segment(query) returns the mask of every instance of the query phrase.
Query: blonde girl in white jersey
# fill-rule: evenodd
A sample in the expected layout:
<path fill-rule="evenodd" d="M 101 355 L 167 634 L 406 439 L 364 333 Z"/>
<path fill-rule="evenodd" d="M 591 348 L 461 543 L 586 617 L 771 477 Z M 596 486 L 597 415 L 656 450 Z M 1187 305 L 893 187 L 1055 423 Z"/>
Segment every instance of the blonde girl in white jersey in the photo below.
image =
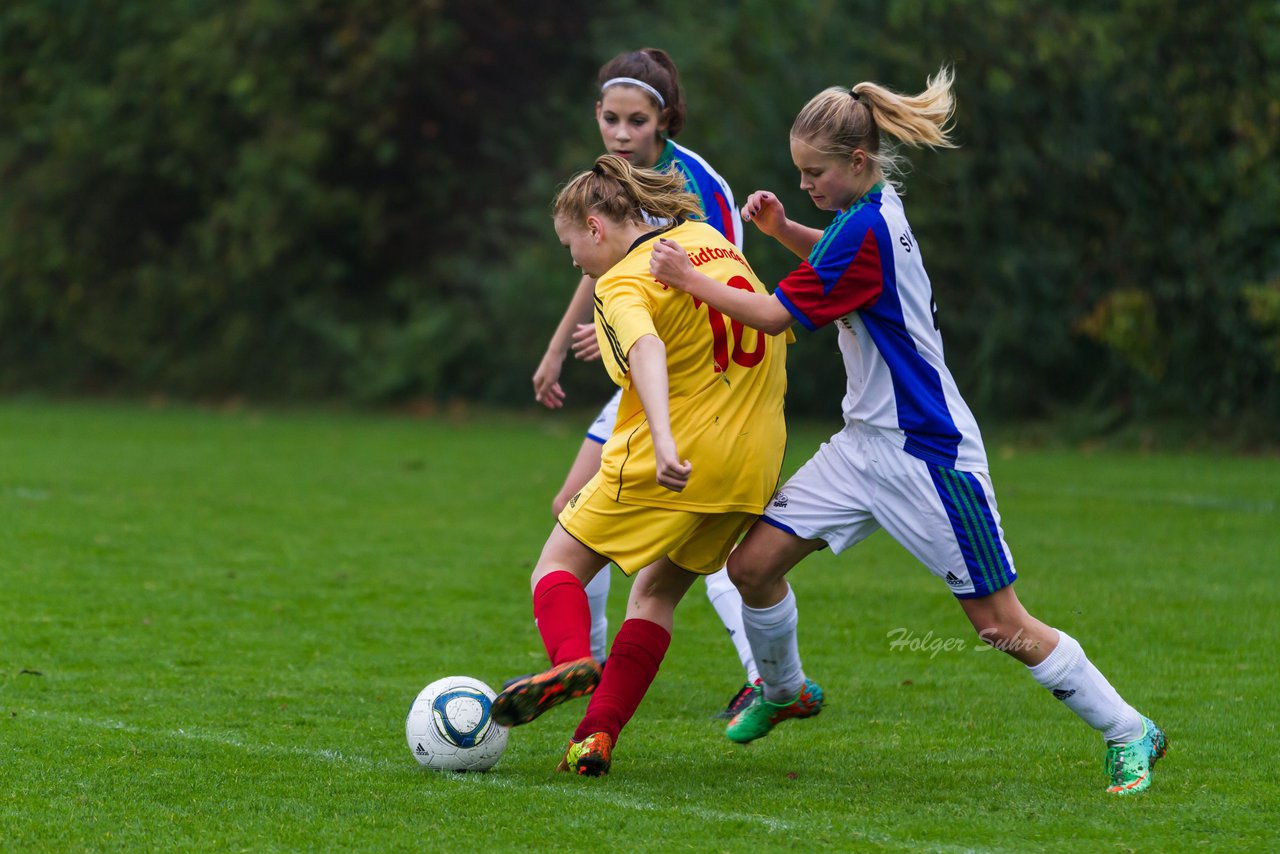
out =
<path fill-rule="evenodd" d="M 930 283 L 892 178 L 896 161 L 890 142 L 949 149 L 953 106 L 951 71 L 944 67 L 919 96 L 905 96 L 873 83 L 827 89 L 810 100 L 792 125 L 790 147 L 801 185 L 818 208 L 836 213 L 823 232 L 789 220 L 775 194 L 760 190 L 748 197 L 742 215 L 803 260 L 770 297 L 726 288 L 699 275 L 679 247 L 664 244 L 653 251 L 651 270 L 657 278 L 747 325 L 775 335 L 797 323 L 810 331 L 834 323 L 847 375 L 843 409 L 846 425 L 780 489 L 729 561 L 729 573 L 744 597 L 744 624 L 764 682 L 751 704 L 728 723 L 727 737 L 742 744 L 763 736 L 784 719 L 816 716 L 823 704 L 822 689 L 803 673 L 796 638 L 797 610 L 785 574 L 810 553 L 827 546 L 839 553 L 883 527 L 948 586 L 981 638 L 1025 665 L 1033 678 L 1104 737 L 1111 794 L 1143 792 L 1151 783 L 1151 769 L 1167 748 L 1165 733 L 1121 698 L 1072 637 L 1029 615 L 1014 591 L 1015 569 L 1002 529 L 979 430 L 945 363 Z"/>

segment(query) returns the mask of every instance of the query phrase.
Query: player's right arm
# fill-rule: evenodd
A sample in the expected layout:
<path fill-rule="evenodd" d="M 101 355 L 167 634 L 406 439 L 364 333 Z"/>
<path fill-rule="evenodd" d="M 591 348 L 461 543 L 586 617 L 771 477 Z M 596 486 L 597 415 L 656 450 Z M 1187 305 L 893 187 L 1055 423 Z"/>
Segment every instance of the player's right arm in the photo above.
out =
<path fill-rule="evenodd" d="M 807 258 L 822 235 L 822 231 L 796 223 L 786 217 L 783 205 L 774 194 L 768 191 L 756 191 L 749 196 L 741 211 L 743 221 L 754 222 L 760 231 L 774 238 L 800 258 Z"/>
<path fill-rule="evenodd" d="M 588 325 L 592 315 L 595 279 L 583 275 L 564 313 L 532 378 L 536 400 L 550 409 L 562 408 L 565 396 L 559 380 L 564 359 L 572 347 L 578 357 L 587 360 L 600 357 L 594 341 L 595 336 L 593 328 L 589 336 L 582 334 L 581 326 Z M 590 348 L 595 348 L 593 353 L 586 351 Z"/>
<path fill-rule="evenodd" d="M 649 428 L 655 455 L 657 483 L 670 490 L 680 493 L 687 485 L 691 471 L 691 462 L 680 459 L 670 424 L 668 376 L 665 345 L 656 335 L 646 334 L 638 338 L 628 351 L 627 358 L 630 370 L 631 382 L 641 401 Z"/>

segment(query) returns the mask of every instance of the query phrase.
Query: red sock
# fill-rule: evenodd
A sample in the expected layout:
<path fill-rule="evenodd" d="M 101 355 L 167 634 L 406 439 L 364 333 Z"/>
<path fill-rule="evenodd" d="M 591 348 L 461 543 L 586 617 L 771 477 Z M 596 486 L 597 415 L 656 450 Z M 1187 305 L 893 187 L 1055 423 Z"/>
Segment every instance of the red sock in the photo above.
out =
<path fill-rule="evenodd" d="M 533 608 L 535 621 L 550 660 L 553 666 L 591 656 L 590 637 L 591 619 L 588 601 L 583 585 L 571 572 L 555 570 L 538 581 L 533 594 Z"/>
<path fill-rule="evenodd" d="M 616 742 L 622 729 L 632 717 L 656 675 L 670 643 L 671 635 L 667 630 L 650 621 L 635 618 L 624 621 L 613 642 L 600 684 L 592 695 L 585 715 L 572 738 L 576 741 L 597 732 L 606 732 Z"/>

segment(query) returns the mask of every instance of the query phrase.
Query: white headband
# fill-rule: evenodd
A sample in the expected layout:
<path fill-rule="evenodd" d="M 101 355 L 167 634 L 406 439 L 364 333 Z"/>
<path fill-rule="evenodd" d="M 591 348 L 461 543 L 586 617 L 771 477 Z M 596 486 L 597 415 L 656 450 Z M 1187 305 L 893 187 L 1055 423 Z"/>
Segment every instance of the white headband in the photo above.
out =
<path fill-rule="evenodd" d="M 646 91 L 653 96 L 661 108 L 666 108 L 665 100 L 658 90 L 649 84 L 637 79 L 629 77 L 618 77 L 607 80 L 601 87 L 602 93 L 610 87 L 614 85 L 624 84 L 638 87 Z"/>

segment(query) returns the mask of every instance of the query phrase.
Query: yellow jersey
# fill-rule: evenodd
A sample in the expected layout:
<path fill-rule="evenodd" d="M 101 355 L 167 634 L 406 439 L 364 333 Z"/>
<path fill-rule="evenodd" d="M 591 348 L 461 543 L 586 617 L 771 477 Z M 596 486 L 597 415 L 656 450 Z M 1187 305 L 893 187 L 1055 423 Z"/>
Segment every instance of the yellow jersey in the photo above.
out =
<path fill-rule="evenodd" d="M 695 511 L 761 513 L 777 486 L 786 440 L 784 415 L 786 335 L 769 336 L 726 317 L 687 294 L 658 283 L 649 271 L 652 247 L 659 237 L 673 240 L 686 250 L 698 270 L 726 286 L 767 293 L 738 248 L 713 227 L 701 222 L 688 221 L 641 238 L 621 261 L 598 279 L 595 288 L 595 324 L 603 362 L 612 379 L 623 389 L 614 432 L 603 448 L 601 472 L 617 502 Z M 688 485 L 678 494 L 656 483 L 656 463 L 648 423 L 639 396 L 631 384 L 627 356 L 633 344 L 645 334 L 655 334 L 666 348 L 671 428 L 679 456 L 693 465 Z"/>

